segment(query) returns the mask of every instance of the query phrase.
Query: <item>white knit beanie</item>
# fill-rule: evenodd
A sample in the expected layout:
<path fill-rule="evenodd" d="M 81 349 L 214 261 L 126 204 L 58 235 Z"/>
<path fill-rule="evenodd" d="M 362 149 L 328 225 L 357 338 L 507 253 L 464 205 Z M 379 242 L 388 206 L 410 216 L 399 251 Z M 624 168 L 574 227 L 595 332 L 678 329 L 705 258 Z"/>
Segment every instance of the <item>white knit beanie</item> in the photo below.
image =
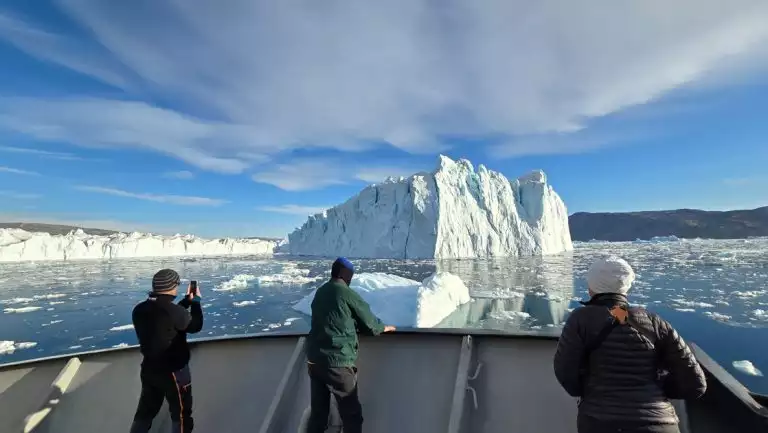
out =
<path fill-rule="evenodd" d="M 626 294 L 630 288 L 635 279 L 635 273 L 629 264 L 624 260 L 616 256 L 610 256 L 608 257 L 599 259 L 592 264 L 587 273 L 587 280 L 589 289 L 595 294 L 609 293 Z"/>

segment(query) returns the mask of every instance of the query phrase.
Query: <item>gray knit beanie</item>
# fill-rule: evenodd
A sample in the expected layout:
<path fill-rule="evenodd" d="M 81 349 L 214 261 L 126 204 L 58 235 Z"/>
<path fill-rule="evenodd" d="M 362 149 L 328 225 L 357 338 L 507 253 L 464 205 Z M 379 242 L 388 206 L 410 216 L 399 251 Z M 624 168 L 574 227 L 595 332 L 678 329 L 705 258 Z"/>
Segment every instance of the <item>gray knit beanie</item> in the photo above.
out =
<path fill-rule="evenodd" d="M 153 293 L 159 293 L 166 292 L 172 290 L 176 286 L 180 284 L 180 278 L 179 274 L 175 271 L 171 269 L 162 269 L 156 273 L 153 277 L 152 282 L 152 289 Z"/>
<path fill-rule="evenodd" d="M 592 264 L 587 273 L 587 280 L 589 288 L 594 294 L 611 293 L 626 295 L 635 279 L 635 273 L 629 264 L 624 260 L 616 256 L 610 256 L 605 258 L 599 259 Z"/>

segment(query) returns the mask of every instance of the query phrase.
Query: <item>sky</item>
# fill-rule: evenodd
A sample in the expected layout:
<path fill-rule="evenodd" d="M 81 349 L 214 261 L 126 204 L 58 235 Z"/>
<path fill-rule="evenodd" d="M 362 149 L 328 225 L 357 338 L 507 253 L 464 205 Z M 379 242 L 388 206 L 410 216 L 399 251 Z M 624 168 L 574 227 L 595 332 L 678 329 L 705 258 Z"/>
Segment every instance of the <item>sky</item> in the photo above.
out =
<path fill-rule="evenodd" d="M 411 0 L 369 1 L 134 0 L 126 3 L 89 0 L 34 1 L 8 0 L 0 8 L 0 221 L 67 223 L 101 228 L 221 236 L 284 236 L 314 213 L 342 202 L 372 182 L 434 169 L 441 154 L 482 164 L 513 179 L 535 169 L 542 169 L 571 212 L 624 211 L 693 208 L 716 210 L 751 208 L 768 205 L 768 17 L 766 0 L 589 1 Z"/>

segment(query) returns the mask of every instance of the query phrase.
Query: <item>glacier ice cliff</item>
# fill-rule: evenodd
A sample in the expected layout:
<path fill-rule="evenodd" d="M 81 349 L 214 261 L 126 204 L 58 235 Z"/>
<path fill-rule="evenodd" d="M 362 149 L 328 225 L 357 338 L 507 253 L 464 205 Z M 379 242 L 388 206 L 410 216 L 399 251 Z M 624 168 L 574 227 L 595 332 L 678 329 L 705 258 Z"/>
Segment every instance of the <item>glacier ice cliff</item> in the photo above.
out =
<path fill-rule="evenodd" d="M 164 236 L 134 232 L 129 234 L 121 233 L 105 236 L 85 234 L 82 230 L 77 230 L 64 235 L 54 235 L 38 232 L 30 232 L 20 229 L 0 229 L 0 262 L 52 260 L 132 258 L 147 257 L 244 255 L 271 255 L 280 242 L 271 240 L 226 238 L 222 239 L 204 239 L 189 235 Z"/>
<path fill-rule="evenodd" d="M 289 235 L 288 252 L 294 255 L 325 256 L 343 255 L 360 258 L 455 258 L 544 255 L 572 250 L 567 211 L 564 202 L 547 183 L 546 176 L 542 171 L 536 171 L 512 181 L 482 165 L 476 171 L 470 162 L 463 159 L 456 161 L 441 155 L 437 169 L 431 173 L 418 173 L 406 178 L 389 178 L 380 184 L 370 185 L 344 203 L 312 216 L 299 228 Z"/>

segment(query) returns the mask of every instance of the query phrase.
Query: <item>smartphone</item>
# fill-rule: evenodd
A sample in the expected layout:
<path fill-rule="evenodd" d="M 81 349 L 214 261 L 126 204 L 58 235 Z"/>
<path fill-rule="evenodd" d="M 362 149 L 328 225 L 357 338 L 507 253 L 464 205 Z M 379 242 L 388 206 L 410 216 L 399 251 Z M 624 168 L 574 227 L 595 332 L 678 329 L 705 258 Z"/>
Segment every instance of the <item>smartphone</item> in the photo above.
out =
<path fill-rule="evenodd" d="M 197 282 L 196 280 L 192 280 L 190 283 L 191 293 L 192 291 L 193 296 L 197 294 Z"/>

